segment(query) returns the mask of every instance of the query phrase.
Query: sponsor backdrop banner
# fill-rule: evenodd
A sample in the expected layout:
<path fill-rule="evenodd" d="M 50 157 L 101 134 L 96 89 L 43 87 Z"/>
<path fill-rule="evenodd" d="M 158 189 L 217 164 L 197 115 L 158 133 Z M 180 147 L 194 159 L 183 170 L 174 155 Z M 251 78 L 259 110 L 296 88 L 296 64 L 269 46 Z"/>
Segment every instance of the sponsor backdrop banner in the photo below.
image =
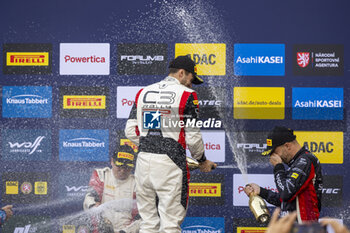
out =
<path fill-rule="evenodd" d="M 117 66 L 118 70 L 118 74 L 125 75 L 139 74 L 152 75 L 164 75 L 167 71 L 167 44 L 118 44 L 117 50 L 118 64 Z"/>
<path fill-rule="evenodd" d="M 285 44 L 234 44 L 234 74 L 242 76 L 285 76 Z"/>
<path fill-rule="evenodd" d="M 109 75 L 110 71 L 110 43 L 60 43 L 60 75 Z"/>
<path fill-rule="evenodd" d="M 26 161 L 30 161 L 41 160 L 47 161 L 52 159 L 52 151 L 51 147 L 52 143 L 51 134 L 51 130 L 41 130 L 37 129 L 29 130 L 14 130 L 6 129 L 2 131 L 2 153 L 2 160 Z"/>
<path fill-rule="evenodd" d="M 226 44 L 221 43 L 217 44 L 213 43 L 214 44 L 204 43 L 192 44 L 177 43 L 175 46 L 175 57 L 179 56 L 183 56 L 185 55 L 190 56 L 192 60 L 196 63 L 197 71 L 197 75 L 216 75 L 220 76 L 226 74 Z"/>
<path fill-rule="evenodd" d="M 321 163 L 339 164 L 343 164 L 343 141 L 344 139 L 343 132 L 331 132 L 313 131 L 309 132 L 305 131 L 295 131 L 294 133 L 297 137 L 298 142 L 302 145 L 306 146 L 309 150 L 317 156 Z"/>
<path fill-rule="evenodd" d="M 37 215 L 27 215 L 29 216 L 21 215 L 16 215 L 16 214 L 11 218 L 3 225 L 2 232 L 5 233 L 33 233 L 31 232 L 43 233 L 52 232 L 53 229 L 50 223 L 51 223 L 50 218 L 47 216 L 41 216 L 43 215 L 38 213 Z"/>
<path fill-rule="evenodd" d="M 303 76 L 339 76 L 344 74 L 344 46 L 339 44 L 338 45 L 324 44 L 304 44 L 300 45 L 293 45 L 293 74 Z"/>
<path fill-rule="evenodd" d="M 3 193 L 2 198 L 2 202 L 9 203 L 21 203 L 25 204 L 36 203 L 47 203 L 51 195 L 50 173 L 2 173 L 2 187 Z"/>
<path fill-rule="evenodd" d="M 276 192 L 278 192 L 274 181 L 274 177 L 273 174 L 247 174 L 243 176 L 244 175 L 238 174 L 234 174 L 233 177 L 233 205 L 236 206 L 249 206 L 249 199 L 245 193 L 244 190 L 245 185 L 249 183 L 255 183 L 264 188 Z M 273 206 L 268 203 L 267 204 L 269 206 Z"/>
<path fill-rule="evenodd" d="M 225 202 L 225 197 L 224 176 L 221 174 L 210 174 L 206 175 L 200 174 L 195 174 L 191 176 L 191 181 L 189 187 L 190 205 L 199 205 L 203 206 L 223 205 Z"/>
<path fill-rule="evenodd" d="M 60 130 L 59 135 L 59 156 L 61 161 L 109 161 L 109 134 L 108 130 Z"/>
<path fill-rule="evenodd" d="M 205 154 L 207 158 L 208 159 L 215 162 L 225 162 L 225 151 L 226 153 L 225 146 L 225 132 L 220 130 L 201 130 L 205 150 Z M 186 150 L 187 156 L 191 157 L 189 150 L 188 149 Z"/>
<path fill-rule="evenodd" d="M 52 74 L 52 44 L 3 44 L 3 74 L 39 74 L 37 75 Z"/>
<path fill-rule="evenodd" d="M 138 87 L 130 86 L 121 86 L 117 87 L 117 118 L 128 118 L 133 105 L 135 101 L 135 99 L 137 92 L 143 88 L 143 87 L 136 86 Z"/>
<path fill-rule="evenodd" d="M 293 109 L 292 113 L 293 119 L 318 120 L 343 120 L 343 104 L 344 100 L 343 93 L 343 88 L 292 88 L 292 99 Z"/>
<path fill-rule="evenodd" d="M 60 116 L 63 118 L 104 118 L 108 117 L 109 95 L 109 87 L 60 87 Z"/>
<path fill-rule="evenodd" d="M 234 87 L 234 95 L 233 99 L 234 103 L 234 118 L 237 119 L 285 119 L 285 88 L 281 87 Z"/>
<path fill-rule="evenodd" d="M 52 87 L 46 86 L 3 86 L 2 89 L 3 93 L 2 98 L 2 116 L 5 118 L 50 118 L 52 115 Z"/>
<path fill-rule="evenodd" d="M 186 55 L 195 61 L 197 74 L 204 80 L 204 84 L 191 86 L 198 94 L 199 119 L 206 157 L 220 166 L 211 173 L 202 173 L 198 170 L 190 171 L 189 206 L 183 232 L 262 232 L 266 226 L 257 224 L 248 206 L 248 199 L 242 188 L 250 181 L 276 191 L 270 159 L 259 154 L 266 148 L 266 136 L 273 127 L 279 125 L 293 128 L 299 142 L 319 158 L 324 176 L 322 217 L 326 216 L 343 219 L 345 224 L 350 225 L 349 213 L 350 203 L 349 187 L 350 145 L 348 132 L 350 76 L 349 60 L 350 33 L 345 24 L 350 21 L 348 1 L 324 4 L 312 0 L 303 2 L 303 9 L 318 9 L 300 11 L 300 3 L 293 1 L 254 1 L 254 8 L 250 1 L 150 1 L 85 1 L 83 7 L 77 3 L 61 1 L 57 4 L 22 1 L 19 5 L 6 0 L 1 6 L 0 33 L 2 62 L 0 66 L 0 91 L 2 100 L 0 106 L 0 193 L 1 207 L 13 203 L 15 215 L 0 232 L 25 233 L 36 232 L 65 233 L 90 232 L 88 226 L 91 222 L 82 205 L 92 170 L 110 166 L 110 157 L 118 145 L 130 144 L 136 153 L 139 147 L 125 137 L 124 129 L 137 92 L 142 88 L 162 80 L 167 76 L 169 63 L 175 56 Z M 167 93 L 149 92 L 143 101 L 148 101 L 156 95 L 159 100 L 148 104 L 142 113 L 144 121 L 139 129 L 154 128 L 179 124 L 171 119 L 166 105 L 157 113 L 157 104 L 182 97 Z"/>
<path fill-rule="evenodd" d="M 184 221 L 181 226 L 182 230 L 182 233 L 205 232 L 211 232 L 224 233 L 225 231 L 225 218 L 223 217 L 186 217 Z"/>

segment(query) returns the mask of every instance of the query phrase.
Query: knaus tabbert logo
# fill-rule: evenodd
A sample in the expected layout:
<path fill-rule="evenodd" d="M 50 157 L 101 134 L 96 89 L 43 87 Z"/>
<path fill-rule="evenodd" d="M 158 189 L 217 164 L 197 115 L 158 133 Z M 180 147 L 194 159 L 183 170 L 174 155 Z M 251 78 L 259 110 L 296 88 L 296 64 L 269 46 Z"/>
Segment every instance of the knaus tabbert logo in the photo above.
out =
<path fill-rule="evenodd" d="M 91 138 L 75 138 L 67 141 L 63 141 L 63 147 L 66 148 L 104 148 L 105 146 L 105 142 L 100 142 L 102 141 L 97 139 Z"/>
<path fill-rule="evenodd" d="M 128 61 L 132 63 L 133 64 L 151 64 L 154 62 L 163 62 L 164 60 L 164 56 L 162 55 L 157 55 L 153 56 L 149 55 L 145 56 L 141 55 L 121 55 L 121 61 Z"/>
<path fill-rule="evenodd" d="M 23 143 L 15 142 L 8 142 L 10 147 L 10 152 L 16 153 L 20 152 L 21 153 L 27 153 L 30 155 L 34 153 L 35 152 L 42 152 L 42 150 L 38 149 L 42 140 L 46 137 L 44 136 L 38 136 L 35 140 L 34 142 L 21 142 Z"/>
<path fill-rule="evenodd" d="M 203 225 L 197 225 L 195 226 L 189 226 L 182 229 L 182 233 L 219 233 L 223 232 L 223 231 L 219 229 L 219 230 L 214 227 Z"/>
<path fill-rule="evenodd" d="M 24 95 L 18 95 L 7 98 L 6 99 L 6 104 L 16 104 L 20 105 L 29 104 L 48 104 L 48 98 L 44 98 L 38 95 L 22 94 Z"/>

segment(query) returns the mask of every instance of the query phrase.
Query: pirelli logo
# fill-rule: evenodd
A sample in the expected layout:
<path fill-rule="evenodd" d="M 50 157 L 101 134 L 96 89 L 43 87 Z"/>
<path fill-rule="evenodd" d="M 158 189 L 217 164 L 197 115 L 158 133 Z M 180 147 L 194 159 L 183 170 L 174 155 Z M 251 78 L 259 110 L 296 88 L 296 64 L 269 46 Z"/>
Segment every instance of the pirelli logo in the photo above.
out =
<path fill-rule="evenodd" d="M 267 228 L 265 227 L 237 227 L 237 233 L 262 233 L 266 232 Z"/>
<path fill-rule="evenodd" d="M 124 152 L 118 152 L 118 153 L 117 157 L 120 158 L 131 160 L 133 161 L 134 160 L 134 156 L 132 154 Z"/>
<path fill-rule="evenodd" d="M 7 56 L 6 65 L 9 66 L 48 66 L 49 64 L 49 53 L 47 52 L 7 52 Z"/>
<path fill-rule="evenodd" d="M 14 194 L 18 194 L 19 190 L 19 182 L 17 181 L 6 181 L 6 189 L 5 193 L 7 194 L 11 194 L 9 195 L 13 194 L 16 195 Z"/>
<path fill-rule="evenodd" d="M 63 108 L 66 109 L 105 109 L 106 107 L 106 96 L 98 95 L 100 96 L 92 96 L 72 95 L 66 95 L 64 96 L 63 97 Z"/>
<path fill-rule="evenodd" d="M 193 197 L 221 197 L 221 183 L 190 183 L 189 186 L 189 195 Z"/>
<path fill-rule="evenodd" d="M 120 145 L 127 145 L 131 147 L 134 151 L 134 152 L 138 152 L 138 146 L 137 146 L 132 142 L 128 139 L 120 139 Z"/>

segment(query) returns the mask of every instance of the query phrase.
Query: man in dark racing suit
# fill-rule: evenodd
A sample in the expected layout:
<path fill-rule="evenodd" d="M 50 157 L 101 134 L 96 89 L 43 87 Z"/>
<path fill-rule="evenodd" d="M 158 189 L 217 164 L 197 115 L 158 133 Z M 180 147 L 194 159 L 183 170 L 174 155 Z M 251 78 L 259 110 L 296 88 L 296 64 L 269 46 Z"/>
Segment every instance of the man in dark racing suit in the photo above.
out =
<path fill-rule="evenodd" d="M 322 180 L 321 166 L 319 160 L 310 152 L 305 147 L 301 147 L 291 129 L 276 126 L 268 136 L 267 141 L 267 150 L 261 154 L 266 155 L 270 155 L 270 162 L 274 167 L 274 177 L 278 193 L 263 188 L 253 183 L 247 184 L 245 188 L 245 192 L 248 196 L 252 192 L 260 196 L 271 204 L 281 207 L 281 215 L 285 215 L 293 211 L 297 211 L 297 218 L 299 223 L 318 220 L 321 208 Z M 289 168 L 285 169 L 283 163 L 287 164 Z"/>

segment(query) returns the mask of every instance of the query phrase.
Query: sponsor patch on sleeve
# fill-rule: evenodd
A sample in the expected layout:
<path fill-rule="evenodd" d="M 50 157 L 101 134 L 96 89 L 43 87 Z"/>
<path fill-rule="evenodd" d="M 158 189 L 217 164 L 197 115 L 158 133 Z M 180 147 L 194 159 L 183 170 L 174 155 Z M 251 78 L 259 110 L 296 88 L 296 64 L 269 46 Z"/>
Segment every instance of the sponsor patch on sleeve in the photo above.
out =
<path fill-rule="evenodd" d="M 297 179 L 299 175 L 300 174 L 295 173 L 292 173 L 291 177 L 295 179 Z"/>

